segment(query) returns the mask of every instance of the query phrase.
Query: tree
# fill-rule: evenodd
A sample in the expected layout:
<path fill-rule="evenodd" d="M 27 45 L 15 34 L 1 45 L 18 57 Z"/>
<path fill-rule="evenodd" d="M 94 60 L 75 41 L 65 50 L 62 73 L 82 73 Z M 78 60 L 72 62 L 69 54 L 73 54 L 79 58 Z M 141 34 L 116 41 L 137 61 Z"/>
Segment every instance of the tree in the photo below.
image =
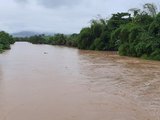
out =
<path fill-rule="evenodd" d="M 3 31 L 1 31 L 0 34 L 0 51 L 7 49 L 10 49 L 10 44 L 13 44 L 14 42 L 14 40 L 12 36 L 7 33 Z"/>
<path fill-rule="evenodd" d="M 146 3 L 146 5 L 145 3 L 143 7 L 145 11 L 146 12 L 153 17 L 155 17 L 157 13 L 157 6 L 155 4 L 151 3 Z"/>
<path fill-rule="evenodd" d="M 134 17 L 136 17 L 139 13 L 140 15 L 140 11 L 142 11 L 138 8 L 132 8 L 127 11 L 132 12 Z"/>
<path fill-rule="evenodd" d="M 126 24 L 132 21 L 131 16 L 131 14 L 127 13 L 116 13 L 118 14 L 113 14 L 111 18 L 108 20 L 108 25 L 107 23 L 109 30 L 113 31 L 114 30 L 115 30 L 121 26 L 121 25 Z"/>
<path fill-rule="evenodd" d="M 159 37 L 160 37 L 160 12 L 156 17 L 154 21 L 150 24 L 149 29 L 149 33 L 154 36 Z"/>
<path fill-rule="evenodd" d="M 83 49 L 90 49 L 91 44 L 94 42 L 93 35 L 92 37 L 92 32 L 91 28 L 87 27 L 88 28 L 83 28 L 80 33 L 79 38 L 78 44 L 78 48 Z"/>

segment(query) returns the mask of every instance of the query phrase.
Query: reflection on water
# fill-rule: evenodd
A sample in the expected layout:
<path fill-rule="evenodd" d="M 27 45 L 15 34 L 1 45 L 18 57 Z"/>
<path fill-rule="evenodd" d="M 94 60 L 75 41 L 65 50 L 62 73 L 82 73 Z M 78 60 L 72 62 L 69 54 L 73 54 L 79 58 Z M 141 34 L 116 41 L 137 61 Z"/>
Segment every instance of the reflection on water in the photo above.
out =
<path fill-rule="evenodd" d="M 72 48 L 43 45 L 34 45 L 27 43 L 19 42 L 12 46 L 12 50 L 6 52 L 0 55 L 0 120 L 74 120 L 107 120 L 105 119 L 114 120 L 135 120 L 139 119 L 148 120 L 160 120 L 160 79 L 160 62 L 143 60 L 135 58 L 121 57 L 114 52 L 107 52 L 85 51 Z"/>

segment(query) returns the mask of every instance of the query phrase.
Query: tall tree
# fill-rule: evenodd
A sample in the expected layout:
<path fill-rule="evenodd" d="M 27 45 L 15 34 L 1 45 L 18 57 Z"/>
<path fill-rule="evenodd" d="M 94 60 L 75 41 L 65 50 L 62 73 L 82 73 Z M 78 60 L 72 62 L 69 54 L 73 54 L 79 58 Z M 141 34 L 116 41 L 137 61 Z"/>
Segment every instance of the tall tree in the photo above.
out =
<path fill-rule="evenodd" d="M 145 11 L 146 12 L 153 17 L 155 17 L 157 13 L 157 6 L 155 4 L 151 3 L 147 3 L 143 5 L 143 7 Z"/>

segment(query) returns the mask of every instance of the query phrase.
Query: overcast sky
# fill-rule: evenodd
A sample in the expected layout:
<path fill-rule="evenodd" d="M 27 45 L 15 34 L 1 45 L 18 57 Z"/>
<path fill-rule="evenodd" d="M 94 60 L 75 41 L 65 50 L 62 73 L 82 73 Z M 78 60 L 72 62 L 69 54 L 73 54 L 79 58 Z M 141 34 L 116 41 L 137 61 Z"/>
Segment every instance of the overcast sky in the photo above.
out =
<path fill-rule="evenodd" d="M 80 30 L 82 28 L 89 25 L 89 21 L 94 18 L 99 14 L 103 17 L 105 18 L 109 17 L 113 13 L 127 11 L 131 8 L 140 7 L 145 3 L 156 3 L 159 7 L 160 3 L 160 0 L 0 0 L 0 30 L 4 30 L 11 33 L 15 32 L 24 31 L 46 32 L 57 33 L 78 33 Z"/>

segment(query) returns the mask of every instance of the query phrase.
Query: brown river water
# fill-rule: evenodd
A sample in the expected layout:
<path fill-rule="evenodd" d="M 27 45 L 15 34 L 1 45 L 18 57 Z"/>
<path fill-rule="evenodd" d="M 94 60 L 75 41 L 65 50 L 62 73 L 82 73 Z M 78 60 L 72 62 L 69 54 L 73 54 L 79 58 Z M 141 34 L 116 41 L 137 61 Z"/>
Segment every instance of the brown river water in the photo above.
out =
<path fill-rule="evenodd" d="M 29 43 L 19 42 L 12 45 L 12 49 L 1 54 L 0 55 L 0 120 L 160 120 L 160 62 L 143 60 L 135 58 L 123 57 L 118 56 L 115 52 L 107 52 L 85 51 L 66 47 L 43 45 L 33 45 Z"/>

